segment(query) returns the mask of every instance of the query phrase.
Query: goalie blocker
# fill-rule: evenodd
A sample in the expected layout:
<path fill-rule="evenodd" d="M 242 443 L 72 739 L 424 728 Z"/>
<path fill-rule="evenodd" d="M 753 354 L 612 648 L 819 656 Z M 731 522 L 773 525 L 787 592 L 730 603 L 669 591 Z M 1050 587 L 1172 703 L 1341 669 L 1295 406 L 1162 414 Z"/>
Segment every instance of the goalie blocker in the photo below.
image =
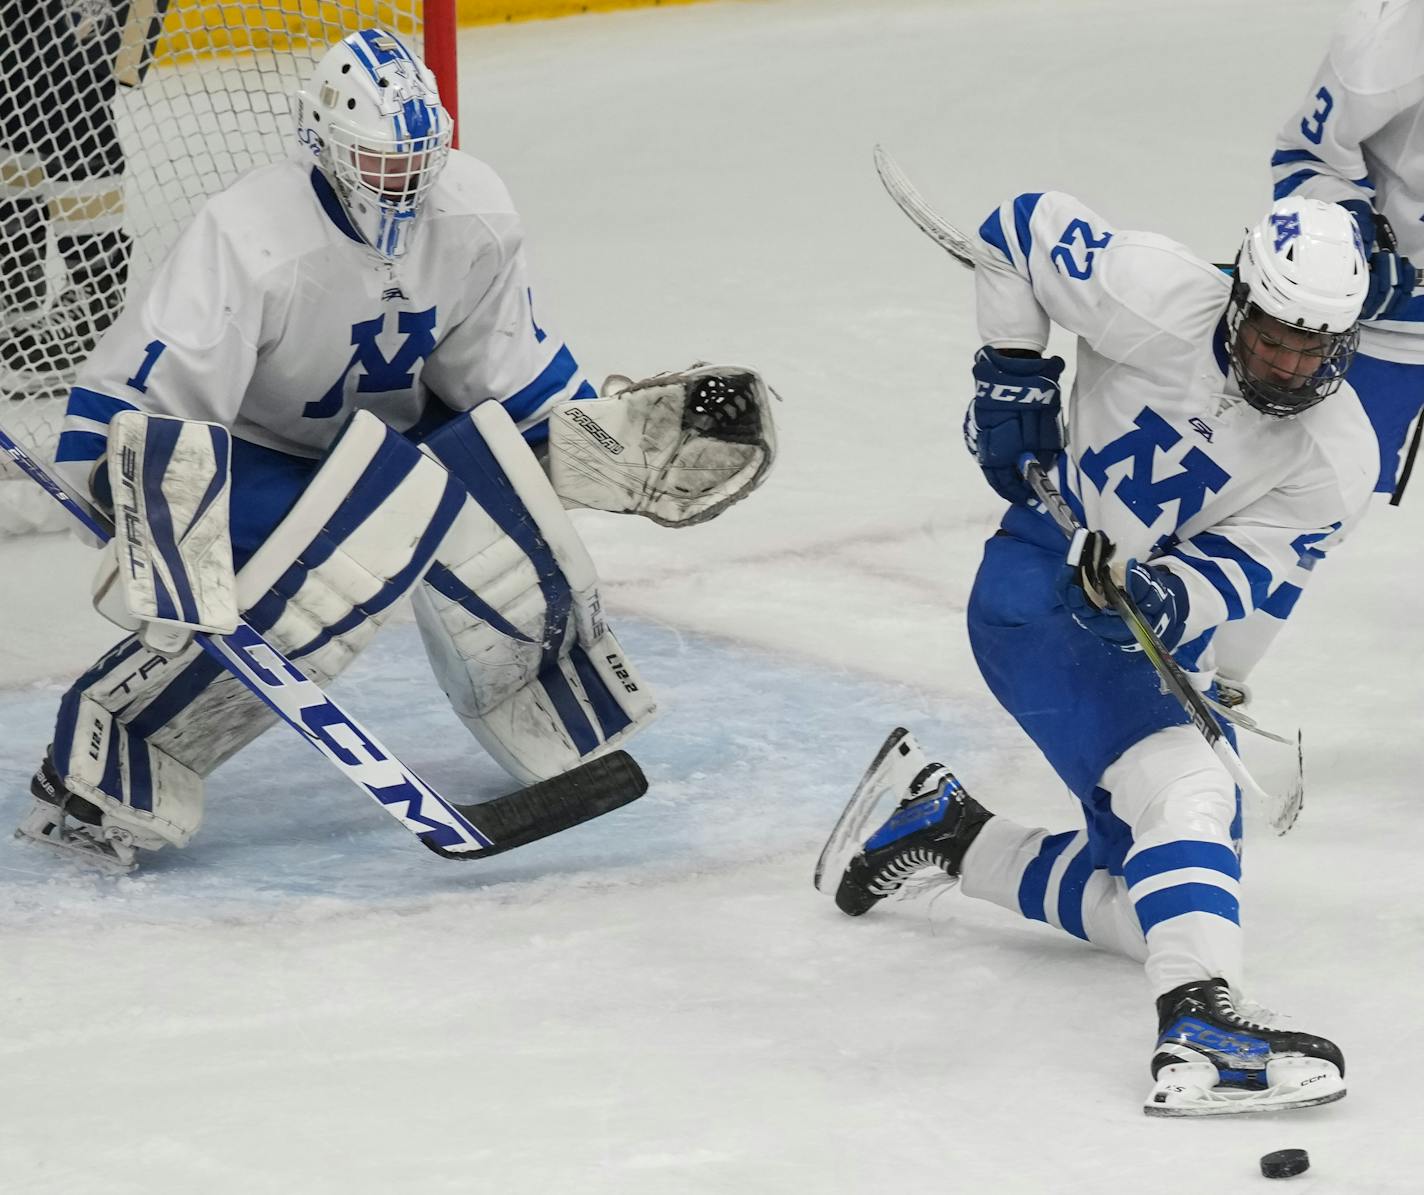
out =
<path fill-rule="evenodd" d="M 246 620 L 318 684 L 334 678 L 357 656 L 400 598 L 423 585 L 416 615 L 434 670 L 462 721 L 500 764 L 525 784 L 562 773 L 628 737 L 653 717 L 657 707 L 601 617 L 595 572 L 552 488 L 501 405 L 489 401 L 438 431 L 422 451 L 365 412 L 357 412 L 290 510 L 236 575 L 236 601 Z M 164 654 L 131 635 L 78 680 L 62 701 L 48 768 L 63 790 L 93 808 L 94 838 L 145 849 L 185 845 L 201 823 L 204 777 L 272 724 L 271 711 L 195 644 Z M 44 801 L 21 830 L 31 837 L 58 845 L 36 818 Z M 198 477 L 211 477 L 210 458 L 199 457 Z M 154 544 L 165 538 L 160 530 L 147 529 Z M 161 488 L 183 490 L 170 476 Z"/>

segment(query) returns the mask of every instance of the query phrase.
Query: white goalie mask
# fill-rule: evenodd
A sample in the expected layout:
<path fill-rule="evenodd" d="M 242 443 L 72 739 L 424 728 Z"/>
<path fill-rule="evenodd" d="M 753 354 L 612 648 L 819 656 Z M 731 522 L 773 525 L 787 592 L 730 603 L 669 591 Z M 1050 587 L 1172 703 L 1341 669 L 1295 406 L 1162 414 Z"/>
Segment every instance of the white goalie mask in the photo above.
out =
<path fill-rule="evenodd" d="M 1296 196 L 1278 200 L 1264 219 L 1248 231 L 1237 258 L 1227 317 L 1229 359 L 1242 395 L 1252 407 L 1277 417 L 1290 417 L 1315 405 L 1339 387 L 1359 342 L 1358 320 L 1370 279 L 1363 245 L 1353 217 L 1341 206 Z"/>
<path fill-rule="evenodd" d="M 405 254 L 422 207 L 448 158 L 453 122 L 441 104 L 434 75 L 397 35 L 377 28 L 351 34 L 329 49 L 294 102 L 298 142 L 311 154 L 335 192 L 351 224 L 369 246 L 387 260 Z"/>

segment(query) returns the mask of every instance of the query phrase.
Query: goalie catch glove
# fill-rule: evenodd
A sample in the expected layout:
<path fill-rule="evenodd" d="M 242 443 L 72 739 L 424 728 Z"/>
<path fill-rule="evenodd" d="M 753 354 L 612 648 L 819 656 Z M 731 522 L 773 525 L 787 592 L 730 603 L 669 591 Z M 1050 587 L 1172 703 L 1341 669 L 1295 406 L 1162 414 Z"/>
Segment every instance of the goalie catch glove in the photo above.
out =
<path fill-rule="evenodd" d="M 555 407 L 549 419 L 549 473 L 564 506 L 639 514 L 667 527 L 688 526 L 709 520 L 759 487 L 775 458 L 775 436 L 766 384 L 755 371 L 738 367 L 699 364 L 684 372 L 663 374 L 635 382 L 616 374 L 605 382 L 599 399 L 567 401 Z"/>
<path fill-rule="evenodd" d="M 1123 651 L 1141 651 L 1131 629 L 1110 603 L 1106 593 L 1105 578 L 1112 575 L 1120 591 L 1130 599 L 1170 653 L 1179 645 L 1186 622 L 1188 600 L 1184 583 L 1168 570 L 1130 559 L 1122 570 L 1108 567 L 1115 548 L 1103 532 L 1080 529 L 1074 535 L 1057 582 L 1057 595 L 1078 624 Z"/>

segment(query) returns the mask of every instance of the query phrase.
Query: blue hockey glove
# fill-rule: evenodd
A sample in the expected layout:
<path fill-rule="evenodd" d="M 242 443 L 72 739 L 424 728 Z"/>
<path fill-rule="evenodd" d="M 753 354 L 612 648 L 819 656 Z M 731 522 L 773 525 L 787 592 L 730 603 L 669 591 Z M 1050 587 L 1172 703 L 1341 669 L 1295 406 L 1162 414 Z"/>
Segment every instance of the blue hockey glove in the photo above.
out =
<path fill-rule="evenodd" d="M 1397 319 L 1413 295 L 1419 273 L 1408 258 L 1393 252 L 1379 250 L 1369 256 L 1369 284 L 1361 312 L 1361 319 Z"/>
<path fill-rule="evenodd" d="M 1079 530 L 1074 536 L 1056 585 L 1059 598 L 1077 623 L 1123 651 L 1141 650 L 1129 627 L 1108 602 L 1103 584 L 1114 547 L 1102 532 Z M 1119 587 L 1132 601 L 1169 651 L 1175 650 L 1181 641 L 1189 603 L 1183 582 L 1168 570 L 1129 559 Z"/>
<path fill-rule="evenodd" d="M 975 356 L 973 368 L 976 390 L 964 420 L 964 440 L 996 492 L 1012 503 L 1032 501 L 1033 493 L 1020 476 L 1017 463 L 1023 452 L 1033 453 L 1045 468 L 1050 467 L 1064 447 L 1059 380 L 1065 364 L 1061 357 L 1014 356 L 985 345 Z"/>
<path fill-rule="evenodd" d="M 1410 260 L 1398 253 L 1397 242 L 1388 221 L 1374 212 L 1370 205 L 1362 200 L 1351 200 L 1340 203 L 1354 217 L 1367 255 L 1370 275 L 1369 284 L 1362 308 L 1361 319 L 1397 318 L 1413 294 L 1419 275 Z"/>

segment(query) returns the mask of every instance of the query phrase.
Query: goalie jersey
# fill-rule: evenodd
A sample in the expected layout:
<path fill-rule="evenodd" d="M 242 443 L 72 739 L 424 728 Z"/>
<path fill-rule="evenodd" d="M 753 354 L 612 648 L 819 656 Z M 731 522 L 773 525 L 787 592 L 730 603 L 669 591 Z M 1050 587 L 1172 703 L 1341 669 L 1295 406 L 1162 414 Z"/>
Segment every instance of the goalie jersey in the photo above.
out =
<path fill-rule="evenodd" d="M 1150 560 L 1180 576 L 1189 594 L 1189 616 L 1178 658 L 1188 668 L 1210 669 L 1208 650 L 1215 627 L 1263 607 L 1283 619 L 1299 596 L 1296 569 L 1310 567 L 1341 539 L 1366 508 L 1377 468 L 1375 437 L 1349 385 L 1295 418 L 1282 419 L 1257 411 L 1240 397 L 1226 354 L 1227 276 L 1162 235 L 1117 230 L 1068 194 L 1022 194 L 993 212 L 981 227 L 976 288 L 980 334 L 988 345 L 1044 351 L 1051 321 L 1078 337 L 1066 452 L 1059 462 L 1059 485 L 1086 526 L 1108 534 L 1120 559 Z"/>
<path fill-rule="evenodd" d="M 132 301 L 95 349 L 71 394 L 57 457 L 71 478 L 85 485 L 104 448 L 107 424 L 117 411 L 129 408 L 224 424 L 241 440 L 299 458 L 319 458 L 358 407 L 404 433 L 448 409 L 463 412 L 488 399 L 499 400 L 531 443 L 545 438 L 547 414 L 557 401 L 595 395 L 566 346 L 537 323 L 523 254 L 521 224 L 503 184 L 488 165 L 454 152 L 427 200 L 410 252 L 391 263 L 366 249 L 322 174 L 303 161 L 287 160 L 254 170 L 212 199 L 183 233 L 141 297 Z"/>
<path fill-rule="evenodd" d="M 1336 27 L 1327 55 L 1300 104 L 1279 133 L 1272 161 L 1275 198 L 1296 194 L 1334 203 L 1362 202 L 1387 218 L 1398 240 L 1398 251 L 1418 265 L 1424 262 L 1424 34 L 1424 0 L 1355 0 Z M 1368 321 L 1362 328 L 1361 351 L 1383 360 L 1424 364 L 1424 293 L 1417 293 L 1396 319 Z"/>

